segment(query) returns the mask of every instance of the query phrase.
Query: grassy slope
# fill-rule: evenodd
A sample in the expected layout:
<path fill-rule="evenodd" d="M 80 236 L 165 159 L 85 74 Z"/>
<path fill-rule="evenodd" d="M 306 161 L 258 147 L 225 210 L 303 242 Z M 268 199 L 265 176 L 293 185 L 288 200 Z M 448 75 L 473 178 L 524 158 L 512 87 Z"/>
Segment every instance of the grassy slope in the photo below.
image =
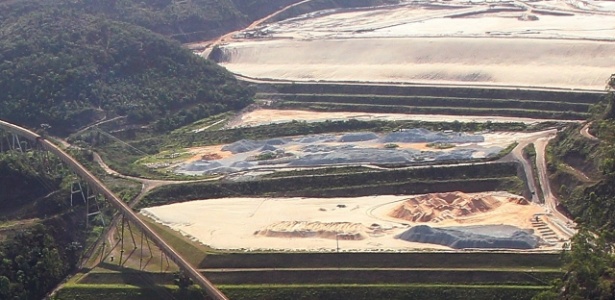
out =
<path fill-rule="evenodd" d="M 221 291 L 225 293 L 230 299 L 266 299 L 270 300 L 279 299 L 375 299 L 478 299 L 529 299 L 545 287 L 512 286 L 436 285 L 403 285 L 269 285 L 265 286 L 253 285 L 229 286 L 220 286 Z M 151 290 L 139 287 L 126 285 L 69 285 L 62 289 L 55 299 L 59 300 L 78 299 L 86 300 L 91 299 L 111 298 L 120 300 L 153 299 L 165 299 Z M 193 292 L 182 296 L 182 299 L 199 299 L 197 294 Z M 175 295 L 180 294 L 176 287 L 166 286 L 168 290 Z"/>

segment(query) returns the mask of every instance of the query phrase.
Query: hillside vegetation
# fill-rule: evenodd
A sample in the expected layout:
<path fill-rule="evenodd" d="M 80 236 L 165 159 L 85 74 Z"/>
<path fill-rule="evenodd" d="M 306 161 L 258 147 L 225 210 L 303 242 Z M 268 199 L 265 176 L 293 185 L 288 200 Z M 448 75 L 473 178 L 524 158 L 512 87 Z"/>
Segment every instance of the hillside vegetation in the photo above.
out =
<path fill-rule="evenodd" d="M 4 91 L 0 97 L 0 118 L 36 128 L 42 123 L 49 123 L 55 132 L 64 133 L 101 119 L 127 115 L 130 124 L 146 124 L 156 121 L 155 128 L 161 131 L 168 130 L 223 111 L 241 109 L 251 101 L 251 93 L 239 85 L 233 77 L 223 69 L 181 48 L 179 44 L 142 28 L 71 10 L 62 10 L 55 8 L 47 8 L 25 15 L 3 25 L 0 35 L 0 90 Z"/>
<path fill-rule="evenodd" d="M 0 1 L 0 23 L 8 19 L 15 19 L 26 13 L 53 7 L 63 10 L 73 10 L 143 27 L 181 42 L 192 42 L 213 39 L 226 33 L 244 28 L 254 21 L 265 17 L 283 8 L 304 0 L 185 0 L 181 1 L 165 0 L 119 0 L 106 1 L 94 0 L 25 0 L 23 1 Z M 274 20 L 278 20 L 321 9 L 374 6 L 375 5 L 398 3 L 398 0 L 317 0 L 297 6 L 278 16 Z"/>
<path fill-rule="evenodd" d="M 93 122 L 120 116 L 126 116 L 128 125 L 150 125 L 158 132 L 170 130 L 225 111 L 241 109 L 250 103 L 253 93 L 240 85 L 228 72 L 212 63 L 194 55 L 169 38 L 184 42 L 215 38 L 220 35 L 246 26 L 251 22 L 300 0 L 241 0 L 194 0 L 186 1 L 152 0 L 141 1 L 39 0 L 0 1 L 0 89 L 4 92 L 0 97 L 0 118 L 31 127 L 38 127 L 43 123 L 51 124 L 53 133 L 64 135 Z M 385 3 L 380 0 L 353 1 L 323 1 L 334 7 L 362 6 Z"/>
<path fill-rule="evenodd" d="M 580 136 L 579 127 L 571 128 L 558 136 L 549 149 L 551 178 L 560 199 L 574 217 L 580 228 L 580 232 L 573 238 L 570 251 L 565 251 L 563 256 L 566 272 L 565 276 L 554 283 L 552 291 L 539 294 L 535 299 L 613 299 L 615 295 L 614 269 L 615 263 L 615 191 L 615 95 L 612 90 L 615 86 L 615 77 L 612 75 L 610 82 L 611 91 L 605 98 L 603 102 L 593 109 L 595 113 L 590 131 L 598 140 Z M 567 165 L 579 171 L 571 173 Z"/>
<path fill-rule="evenodd" d="M 77 224 L 82 221 L 83 211 L 81 206 L 68 210 L 69 190 L 61 184 L 62 175 L 56 172 L 38 172 L 30 164 L 31 157 L 0 152 L 0 299 L 40 299 L 72 271 L 76 266 L 85 243 L 85 231 L 76 228 L 84 228 Z"/>

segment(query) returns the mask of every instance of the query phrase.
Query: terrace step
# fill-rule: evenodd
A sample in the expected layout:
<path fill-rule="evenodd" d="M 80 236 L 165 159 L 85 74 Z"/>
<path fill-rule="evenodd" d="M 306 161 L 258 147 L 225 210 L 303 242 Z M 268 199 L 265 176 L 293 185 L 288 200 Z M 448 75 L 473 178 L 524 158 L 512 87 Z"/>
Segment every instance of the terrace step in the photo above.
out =
<path fill-rule="evenodd" d="M 539 234 L 544 240 L 550 243 L 557 243 L 559 240 L 559 236 L 539 217 L 537 217 L 531 221 L 532 226 Z"/>

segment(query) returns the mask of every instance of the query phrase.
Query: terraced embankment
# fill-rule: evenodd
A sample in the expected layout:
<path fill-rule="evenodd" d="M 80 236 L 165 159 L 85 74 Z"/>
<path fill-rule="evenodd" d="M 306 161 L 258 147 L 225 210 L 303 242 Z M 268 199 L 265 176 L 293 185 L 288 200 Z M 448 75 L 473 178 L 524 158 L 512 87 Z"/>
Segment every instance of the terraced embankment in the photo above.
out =
<path fill-rule="evenodd" d="M 592 91 L 541 90 L 524 90 L 505 88 L 489 88 L 438 86 L 397 85 L 322 83 L 275 83 L 261 86 L 256 98 L 271 101 L 271 106 L 284 109 L 305 109 L 321 111 L 341 111 L 391 113 L 435 114 L 524 117 L 546 119 L 580 120 L 587 118 L 590 105 L 599 102 L 604 93 Z"/>
<path fill-rule="evenodd" d="M 319 299 L 404 299 L 422 297 L 457 299 L 529 299 L 537 292 L 544 289 L 548 282 L 560 275 L 558 254 L 503 253 L 233 253 L 209 255 L 201 264 L 201 271 L 214 281 L 231 299 L 287 299 L 310 296 Z M 117 295 L 119 299 L 157 299 L 148 288 L 140 288 L 143 278 L 139 272 L 91 272 L 78 282 L 63 289 L 58 299 L 71 299 L 75 295 L 89 299 L 104 292 Z M 154 282 L 167 286 L 168 291 L 177 293 L 177 289 L 170 287 L 174 276 L 168 273 L 146 274 Z"/>
<path fill-rule="evenodd" d="M 247 181 L 225 181 L 213 183 L 196 183 L 177 186 L 167 186 L 159 188 L 146 196 L 142 202 L 142 206 L 152 206 L 201 199 L 218 198 L 236 196 L 274 196 L 297 197 L 353 197 L 378 194 L 413 194 L 456 190 L 466 192 L 477 192 L 499 190 L 508 190 L 522 194 L 523 184 L 518 176 L 520 171 L 517 163 L 484 162 L 435 167 L 431 166 L 418 166 L 413 168 L 389 170 L 385 169 L 365 171 L 346 174 L 302 175 L 272 178 Z"/>

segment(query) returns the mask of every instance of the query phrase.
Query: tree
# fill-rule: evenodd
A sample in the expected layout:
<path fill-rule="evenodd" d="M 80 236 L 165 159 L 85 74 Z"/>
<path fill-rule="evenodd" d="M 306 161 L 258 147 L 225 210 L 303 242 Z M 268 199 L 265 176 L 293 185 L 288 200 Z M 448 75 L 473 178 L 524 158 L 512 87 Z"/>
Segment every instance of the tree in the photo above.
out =
<path fill-rule="evenodd" d="M 612 252 L 614 248 L 612 243 L 607 242 L 607 236 L 612 235 L 608 233 L 596 234 L 586 229 L 581 229 L 571 240 L 571 250 L 563 252 L 564 268 L 566 272 L 563 279 L 555 281 L 552 291 L 541 293 L 533 299 L 613 299 L 615 296 L 615 271 L 613 268 L 615 261 Z"/>
<path fill-rule="evenodd" d="M 10 294 L 10 279 L 5 276 L 0 276 L 0 298 L 3 299 L 8 299 L 8 298 Z"/>
<path fill-rule="evenodd" d="M 179 272 L 174 275 L 174 283 L 179 287 L 180 291 L 181 295 L 182 294 L 186 293 L 188 289 L 193 283 L 192 279 L 191 279 L 182 272 Z"/>

